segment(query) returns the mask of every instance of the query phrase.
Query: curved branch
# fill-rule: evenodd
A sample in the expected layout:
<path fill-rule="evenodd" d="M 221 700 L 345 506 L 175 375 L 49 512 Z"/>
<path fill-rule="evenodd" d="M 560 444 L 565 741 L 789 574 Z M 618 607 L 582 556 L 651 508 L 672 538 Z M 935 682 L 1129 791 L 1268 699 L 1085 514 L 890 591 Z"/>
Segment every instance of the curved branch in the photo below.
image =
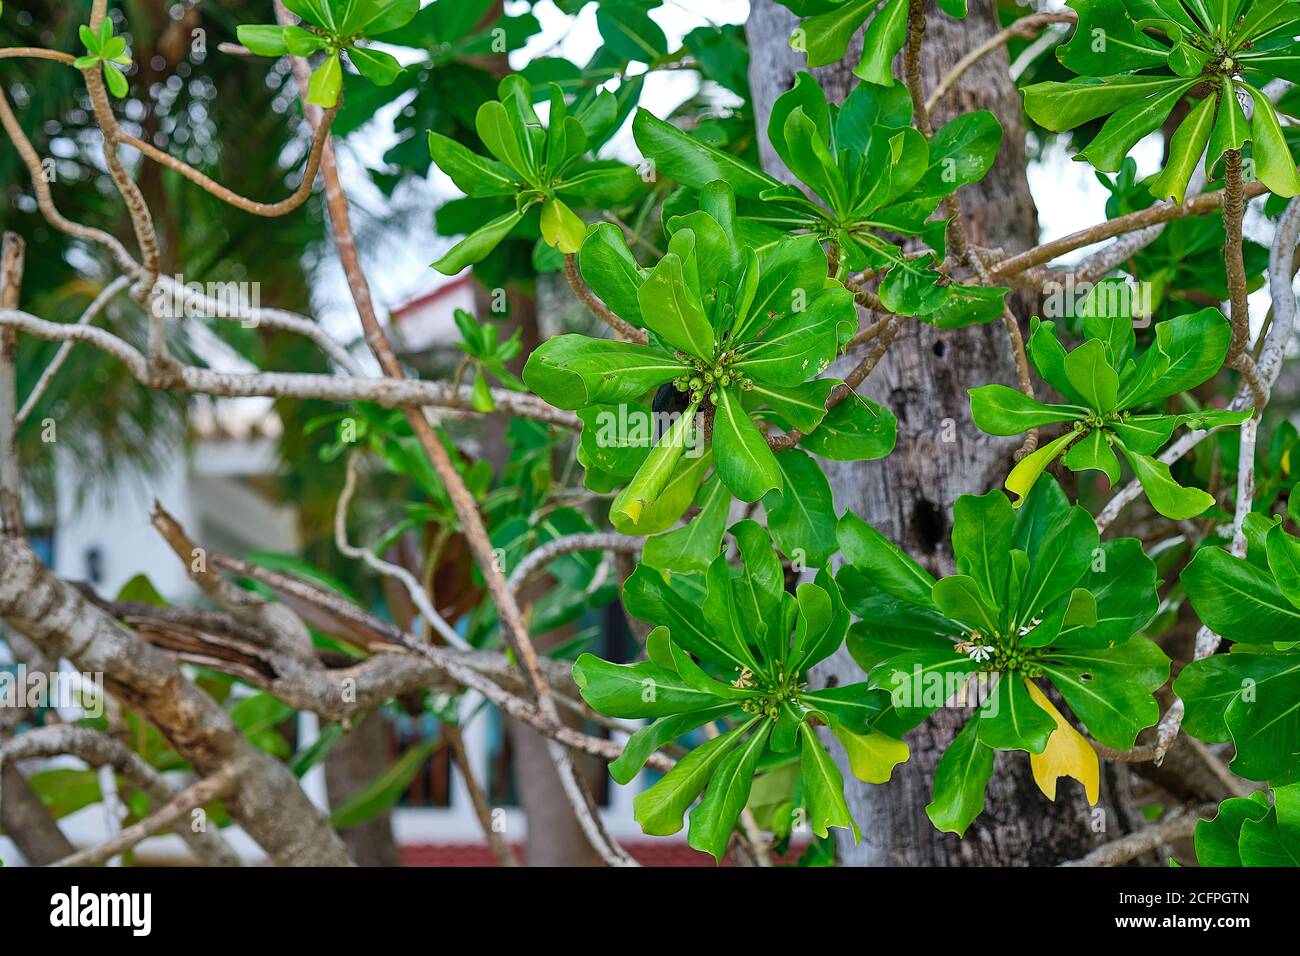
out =
<path fill-rule="evenodd" d="M 637 328 L 616 315 L 602 302 L 586 284 L 579 274 L 574 254 L 568 252 L 564 257 L 564 273 L 569 285 L 579 300 L 595 315 L 610 326 L 621 339 L 642 344 L 648 343 L 648 334 L 643 330 Z"/>

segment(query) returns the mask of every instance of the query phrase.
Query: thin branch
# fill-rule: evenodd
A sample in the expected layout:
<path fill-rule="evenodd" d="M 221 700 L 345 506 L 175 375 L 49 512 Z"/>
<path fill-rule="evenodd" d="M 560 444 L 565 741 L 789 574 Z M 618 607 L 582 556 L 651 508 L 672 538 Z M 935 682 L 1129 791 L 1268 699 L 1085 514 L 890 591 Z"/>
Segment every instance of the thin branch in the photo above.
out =
<path fill-rule="evenodd" d="M 932 112 L 942 98 L 974 64 L 1016 38 L 1030 39 L 1049 25 L 1061 23 L 1075 23 L 1078 15 L 1071 11 L 1063 13 L 1037 13 L 1018 19 L 963 56 L 941 80 L 926 100 L 924 105 L 927 112 Z"/>
<path fill-rule="evenodd" d="M 648 336 L 645 331 L 637 328 L 614 314 L 588 287 L 579 274 L 575 256 L 571 253 L 564 256 L 564 272 L 568 283 L 579 300 L 595 315 L 610 326 L 621 339 L 645 345 L 648 341 Z"/>
<path fill-rule="evenodd" d="M 31 730 L 0 745 L 0 764 L 10 761 L 72 754 L 92 767 L 111 769 L 148 796 L 156 804 L 161 806 L 177 795 L 154 767 L 113 737 L 88 727 L 72 725 L 42 727 Z M 175 831 L 206 865 L 233 867 L 240 865 L 240 859 L 215 828 L 196 831 L 186 824 L 176 826 Z"/>
<path fill-rule="evenodd" d="M 73 347 L 73 340 L 67 340 L 62 343 L 50 363 L 44 370 L 28 395 L 16 416 L 16 425 L 20 426 L 25 422 L 64 364 Z M 128 276 L 119 276 L 107 285 L 95 298 L 84 311 L 76 324 L 83 326 L 91 325 L 100 313 L 119 292 L 128 286 L 131 280 Z"/>
<path fill-rule="evenodd" d="M 471 386 L 455 389 L 449 383 L 416 379 L 367 378 L 305 373 L 260 372 L 254 373 L 221 372 L 178 363 L 165 373 L 152 369 L 144 356 L 126 341 L 101 328 L 74 324 L 48 322 L 24 312 L 0 309 L 0 325 L 11 325 L 35 337 L 51 341 L 84 341 L 122 361 L 135 379 L 145 386 L 222 397 L 262 397 L 312 399 L 340 402 L 369 402 L 388 408 L 443 408 L 467 414 L 481 414 L 473 408 Z M 560 410 L 531 395 L 493 387 L 494 412 L 524 417 L 577 430 L 581 422 L 574 414 Z"/>
<path fill-rule="evenodd" d="M 20 537 L 23 533 L 20 462 L 18 445 L 17 400 L 17 331 L 10 326 L 0 326 L 0 533 Z M 0 247 L 0 309 L 17 309 L 20 301 L 25 254 L 25 242 L 17 233 L 5 232 Z"/>
<path fill-rule="evenodd" d="M 124 829 L 113 838 L 97 846 L 83 850 L 53 864 L 56 867 L 79 867 L 100 865 L 110 858 L 131 848 L 151 836 L 179 825 L 196 809 L 232 794 L 236 788 L 236 774 L 229 768 L 201 780 L 180 793 L 160 809 L 133 825 Z"/>
<path fill-rule="evenodd" d="M 444 725 L 443 735 L 451 751 L 452 758 L 463 779 L 485 839 L 498 864 L 505 867 L 518 867 L 520 863 L 509 843 L 495 825 L 492 810 L 485 793 L 475 774 L 464 744 L 463 735 L 458 725 Z"/>
<path fill-rule="evenodd" d="M 272 203 L 264 203 L 247 198 L 222 185 L 181 160 L 126 132 L 119 132 L 118 141 L 133 147 L 152 160 L 178 173 L 221 201 L 248 213 L 269 218 L 284 216 L 301 206 L 311 194 L 329 132 L 335 117 L 336 108 L 325 111 L 321 124 L 316 128 L 300 183 L 288 198 Z"/>
<path fill-rule="evenodd" d="M 551 561 L 568 554 L 585 551 L 608 551 L 639 555 L 644 543 L 643 539 L 611 532 L 590 532 L 570 535 L 553 540 L 530 552 L 511 573 L 507 583 L 516 594 Z"/>
<path fill-rule="evenodd" d="M 340 552 L 354 560 L 360 560 L 379 574 L 397 579 L 403 586 L 425 620 L 426 626 L 434 629 L 450 646 L 468 650 L 471 646 L 456 632 L 433 606 L 426 590 L 408 569 L 381 559 L 372 550 L 352 545 L 347 540 L 347 512 L 357 484 L 357 474 L 356 463 L 360 452 L 355 450 L 349 454 L 346 465 L 345 483 L 337 502 L 335 512 L 335 542 Z"/>
<path fill-rule="evenodd" d="M 991 280 L 1002 280 L 1048 262 L 1077 249 L 1156 224 L 1196 215 L 1211 213 L 1222 206 L 1224 198 L 1223 190 L 1200 195 L 1182 205 L 1165 202 L 1100 223 L 993 263 L 990 267 Z M 1244 194 L 1247 199 L 1262 195 L 1268 191 L 1262 183 L 1255 181 L 1245 185 Z"/>
<path fill-rule="evenodd" d="M 1199 820 L 1209 816 L 1216 808 L 1216 804 L 1202 804 L 1190 812 L 1176 813 L 1165 821 L 1101 846 L 1079 859 L 1060 864 L 1066 867 L 1094 867 L 1123 865 L 1144 854 L 1174 841 L 1184 839 L 1192 835 Z"/>

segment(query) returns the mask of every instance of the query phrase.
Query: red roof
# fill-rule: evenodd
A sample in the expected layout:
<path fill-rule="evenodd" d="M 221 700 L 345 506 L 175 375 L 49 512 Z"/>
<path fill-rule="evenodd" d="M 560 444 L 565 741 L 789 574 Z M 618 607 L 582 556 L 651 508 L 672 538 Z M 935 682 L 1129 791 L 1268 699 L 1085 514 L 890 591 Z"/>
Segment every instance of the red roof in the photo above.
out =
<path fill-rule="evenodd" d="M 399 321 L 407 314 L 424 306 L 434 303 L 469 284 L 472 280 L 472 272 L 467 272 L 450 280 L 432 291 L 400 305 L 390 310 L 390 320 L 394 322 Z"/>

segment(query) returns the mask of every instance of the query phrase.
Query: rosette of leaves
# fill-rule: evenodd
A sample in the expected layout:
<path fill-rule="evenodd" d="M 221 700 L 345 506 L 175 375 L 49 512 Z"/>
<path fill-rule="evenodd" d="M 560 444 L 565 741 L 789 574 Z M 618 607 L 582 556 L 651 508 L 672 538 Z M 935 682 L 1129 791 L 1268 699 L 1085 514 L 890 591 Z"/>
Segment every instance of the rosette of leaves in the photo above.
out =
<path fill-rule="evenodd" d="M 1023 458 L 1009 473 L 1004 486 L 1018 496 L 1026 496 L 1044 470 L 1059 457 L 1070 471 L 1098 470 L 1105 474 L 1113 487 L 1120 481 L 1119 451 L 1135 474 L 1150 502 L 1160 514 L 1179 521 L 1203 513 L 1215 500 L 1206 491 L 1177 484 L 1168 466 L 1154 457 L 1180 425 L 1199 428 L 1241 424 L 1252 412 L 1209 409 L 1179 415 L 1146 410 L 1213 377 L 1221 367 L 1230 342 L 1231 328 L 1218 309 L 1210 308 L 1154 324 L 1154 342 L 1139 355 L 1128 307 L 1102 307 L 1102 295 L 1108 288 L 1123 296 L 1123 284 L 1105 283 L 1095 289 L 1083 323 L 1084 343 L 1067 352 L 1056 336 L 1055 322 L 1034 319 L 1027 351 L 1041 376 L 1066 399 L 1068 404 L 1045 404 L 1004 385 L 994 384 L 970 389 L 972 417 L 976 425 L 990 435 L 1015 436 L 1035 427 L 1065 423 L 1067 431 Z"/>
<path fill-rule="evenodd" d="M 1256 791 L 1246 798 L 1231 798 L 1223 802 L 1214 819 L 1198 821 L 1195 832 L 1196 863 L 1204 867 L 1234 867 L 1247 866 L 1292 867 L 1300 866 L 1300 782 L 1272 788 L 1272 804 L 1264 791 Z"/>
<path fill-rule="evenodd" d="M 462 309 L 455 309 L 454 320 L 461 337 L 456 346 L 467 355 L 466 367 L 472 367 L 474 374 L 470 401 L 476 411 L 487 413 L 493 411 L 495 406 L 488 379 L 489 375 L 511 390 L 523 391 L 527 388 L 522 381 L 507 369 L 506 364 L 516 358 L 522 350 L 521 330 L 517 329 L 511 337 L 504 342 L 498 341 L 498 327 L 491 322 L 480 323 Z"/>
<path fill-rule="evenodd" d="M 568 333 L 548 340 L 531 354 L 522 374 L 530 390 L 558 407 L 579 411 L 585 425 L 579 455 L 603 490 L 625 485 L 611 506 L 611 521 L 628 533 L 648 534 L 666 529 L 687 507 L 711 464 L 728 492 L 749 503 L 784 487 L 784 473 L 756 420 L 799 429 L 803 449 L 838 461 L 879 458 L 893 448 L 896 423 L 891 413 L 853 393 L 827 411 L 826 402 L 838 380 L 820 377 L 858 323 L 852 293 L 827 275 L 827 256 L 814 236 L 786 238 L 757 251 L 737 241 L 734 196 L 726 183 L 716 182 L 702 190 L 700 211 L 668 220 L 668 250 L 651 269 L 643 269 L 633 257 L 620 230 L 609 224 L 596 227 L 584 242 L 578 259 L 583 278 L 618 316 L 649 333 L 647 345 Z M 651 410 L 667 412 L 675 419 L 656 439 L 646 427 L 638 437 L 603 426 L 608 419 L 649 422 Z M 654 410 L 641 403 L 658 390 L 659 399 Z M 673 496 L 657 506 L 668 490 L 685 491 L 684 499 Z"/>
<path fill-rule="evenodd" d="M 546 244 L 567 255 L 579 251 L 588 227 L 570 206 L 605 208 L 630 196 L 640 182 L 635 170 L 615 161 L 583 161 L 590 144 L 602 141 L 618 118 L 619 105 L 613 94 L 602 92 L 571 116 L 560 85 L 551 83 L 549 125 L 544 127 L 533 106 L 533 87 L 519 75 L 509 75 L 499 84 L 499 99 L 483 103 L 476 116 L 476 132 L 492 156 L 481 156 L 449 137 L 430 131 L 429 148 L 434 162 L 470 197 L 511 199 L 510 208 L 465 237 L 432 266 L 450 276 L 483 259 L 522 223 L 535 207 L 540 213 L 540 233 Z"/>
<path fill-rule="evenodd" d="M 420 8 L 418 0 L 288 0 L 284 5 L 308 26 L 241 25 L 237 29 L 238 41 L 256 55 L 278 57 L 290 54 L 305 57 L 324 52 L 324 57 L 311 73 L 306 102 L 326 108 L 336 107 L 343 81 L 342 56 L 345 52 L 348 60 L 362 76 L 378 86 L 389 86 L 401 74 L 402 68 L 396 59 L 384 52 L 359 45 L 362 40 L 378 39 L 408 23 Z"/>
<path fill-rule="evenodd" d="M 890 708 L 876 719 L 877 730 L 898 738 L 938 709 L 987 694 L 937 765 L 928 815 L 937 828 L 962 834 L 982 809 L 996 749 L 1027 751 L 1035 780 L 1050 800 L 1055 798 L 1058 777 L 1069 776 L 1083 783 L 1089 802 L 1097 802 L 1098 758 L 1093 748 L 1054 706 L 1038 682 L 1054 687 L 1096 740 L 1120 750 L 1132 746 L 1138 733 L 1158 721 L 1160 709 L 1152 693 L 1168 679 L 1169 661 L 1155 643 L 1137 634 L 1157 610 L 1156 569 L 1137 539 L 1121 538 L 1101 543 L 1093 519 L 1085 509 L 1071 505 L 1054 479 L 1040 480 L 1018 512 L 1002 492 L 960 497 L 955 504 L 952 542 L 958 574 L 937 580 L 891 542 L 853 514 L 840 519 L 839 538 L 847 563 L 837 577 L 846 605 L 862 618 L 849 630 L 848 649 L 868 674 L 869 686 L 890 691 Z"/>
<path fill-rule="evenodd" d="M 705 575 L 666 577 L 641 564 L 625 584 L 624 601 L 629 613 L 656 625 L 646 641 L 647 661 L 617 665 L 585 653 L 574 665 L 573 674 L 584 701 L 603 714 L 623 718 L 648 718 L 653 721 L 634 733 L 609 771 L 616 782 L 630 783 L 655 750 L 711 723 L 722 731 L 690 751 L 661 780 L 634 798 L 635 816 L 646 834 L 669 835 L 680 831 L 686 810 L 705 792 L 689 818 L 689 844 L 721 861 L 730 835 L 749 798 L 753 777 L 758 770 L 797 759 L 807 820 L 814 834 L 825 837 L 829 826 L 859 831 L 844 800 L 842 775 L 815 730 L 825 725 L 846 749 L 853 773 L 868 782 L 883 783 L 908 755 L 907 744 L 872 730 L 872 721 L 882 708 L 884 695 L 860 683 L 814 691 L 808 684 L 808 670 L 840 648 L 850 619 L 833 578 L 824 570 L 792 594 L 786 591 L 781 561 L 761 524 L 746 519 L 732 526 L 742 566 L 733 568 L 725 553 L 714 557 Z"/>
<path fill-rule="evenodd" d="M 1191 93 L 1201 95 L 1170 137 L 1168 161 L 1149 185 L 1153 197 L 1181 202 L 1195 166 L 1204 152 L 1208 174 L 1227 150 L 1239 150 L 1250 142 L 1255 178 L 1281 197 L 1300 194 L 1300 180 L 1274 107 L 1261 88 L 1275 77 L 1300 83 L 1300 61 L 1293 39 L 1300 21 L 1294 4 L 1277 0 L 1228 0 L 1222 3 L 1172 0 L 1069 0 L 1079 22 L 1070 40 L 1056 50 L 1059 61 L 1079 77 L 1067 82 L 1042 82 L 1023 89 L 1028 116 L 1049 130 L 1064 131 L 1104 116 L 1109 117 L 1079 156 L 1101 171 L 1115 172 L 1139 140 L 1162 127 L 1180 101 Z M 1253 114 L 1248 122 L 1239 97 L 1253 101 Z"/>
<path fill-rule="evenodd" d="M 812 75 L 800 73 L 793 88 L 778 98 L 770 114 L 768 135 L 781 160 L 819 200 L 756 169 L 735 156 L 702 143 L 641 108 L 632 126 L 638 146 L 655 162 L 656 171 L 695 191 L 718 179 L 733 188 L 746 241 L 761 246 L 789 232 L 807 233 L 834 245 L 840 270 L 859 271 L 871 268 L 885 274 L 877 291 L 883 305 L 892 312 L 917 316 L 942 326 L 963 325 L 1000 317 L 1005 289 L 948 285 L 934 267 L 944 252 L 945 220 L 930 218 L 947 194 L 982 177 L 992 165 L 1001 141 L 1001 126 L 991 112 L 980 110 L 958 116 L 927 139 L 911 126 L 912 106 L 906 89 L 859 85 L 841 107 L 830 103 Z M 898 236 L 913 237 L 932 252 L 907 256 L 896 243 Z M 687 212 L 694 198 L 687 192 L 668 203 L 673 212 Z"/>
<path fill-rule="evenodd" d="M 73 65 L 78 69 L 91 69 L 97 65 L 101 66 L 106 86 L 113 97 L 122 98 L 128 94 L 128 83 L 123 68 L 131 65 L 132 61 L 126 50 L 126 42 L 123 37 L 115 35 L 113 25 L 109 17 L 105 16 L 97 31 L 86 25 L 79 26 L 79 34 L 87 53 L 77 58 Z"/>
<path fill-rule="evenodd" d="M 854 35 L 870 19 L 863 36 L 863 54 L 853 73 L 869 83 L 893 86 L 892 63 L 906 41 L 909 0 L 777 0 L 802 19 L 789 41 L 793 49 L 806 53 L 809 67 L 825 66 L 842 60 Z M 954 18 L 963 19 L 967 12 L 967 0 L 939 0 L 940 10 Z"/>
<path fill-rule="evenodd" d="M 1300 587 L 1300 539 L 1288 533 L 1277 520 L 1252 513 L 1246 522 L 1247 556 L 1239 559 L 1216 547 L 1201 548 L 1179 578 L 1201 622 L 1223 638 L 1234 641 L 1231 652 L 1188 663 L 1173 687 L 1186 706 L 1185 731 L 1207 742 L 1233 742 L 1236 751 L 1230 767 L 1237 775 L 1254 780 L 1293 780 L 1300 771 Z"/>

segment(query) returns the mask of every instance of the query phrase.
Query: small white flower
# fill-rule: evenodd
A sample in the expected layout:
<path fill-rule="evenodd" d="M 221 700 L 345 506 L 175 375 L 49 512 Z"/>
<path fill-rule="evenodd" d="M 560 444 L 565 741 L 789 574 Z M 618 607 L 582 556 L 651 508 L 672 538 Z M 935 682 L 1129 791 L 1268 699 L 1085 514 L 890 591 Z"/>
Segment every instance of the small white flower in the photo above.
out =
<path fill-rule="evenodd" d="M 989 660 L 994 650 L 994 646 L 986 645 L 972 644 L 968 650 L 968 655 L 971 660 L 975 662 L 981 662 Z"/>

